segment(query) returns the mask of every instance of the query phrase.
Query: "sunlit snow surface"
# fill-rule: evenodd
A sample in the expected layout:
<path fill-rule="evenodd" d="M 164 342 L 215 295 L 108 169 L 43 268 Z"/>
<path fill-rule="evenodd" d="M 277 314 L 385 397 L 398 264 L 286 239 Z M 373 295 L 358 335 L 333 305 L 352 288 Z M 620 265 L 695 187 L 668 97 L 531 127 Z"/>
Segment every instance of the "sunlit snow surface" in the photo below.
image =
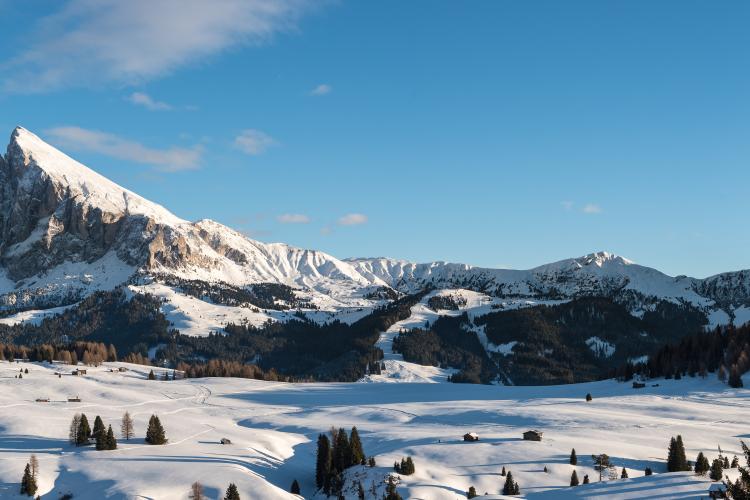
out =
<path fill-rule="evenodd" d="M 128 373 L 108 372 L 116 363 L 90 369 L 86 377 L 69 376 L 71 368 L 0 362 L 0 498 L 17 499 L 20 477 L 31 452 L 40 460 L 40 495 L 53 500 L 70 491 L 76 500 L 150 498 L 162 500 L 186 499 L 192 482 L 201 481 L 209 498 L 220 498 L 230 481 L 237 484 L 243 499 L 295 498 L 286 491 L 296 478 L 306 499 L 314 496 L 315 439 L 332 427 L 358 427 L 366 452 L 378 460 L 376 470 L 357 469 L 367 482 L 384 479 L 394 461 L 410 454 L 416 465 L 416 475 L 403 477 L 398 489 L 404 498 L 457 499 L 473 484 L 479 493 L 499 493 L 502 486 L 501 466 L 511 470 L 528 498 L 703 498 L 711 482 L 688 474 L 662 474 L 670 436 L 682 434 L 690 460 L 701 450 L 713 459 L 718 444 L 730 457 L 739 451 L 739 439 L 750 440 L 747 418 L 750 407 L 750 391 L 729 389 L 712 377 L 706 379 L 658 380 L 659 386 L 635 390 L 628 384 L 609 381 L 565 386 L 513 387 L 437 383 L 365 384 L 288 384 L 236 379 L 199 379 L 163 382 L 146 380 L 147 368 L 130 364 Z M 126 409 L 134 416 L 137 439 L 121 441 L 116 452 L 71 447 L 67 442 L 68 425 L 75 412 L 85 412 L 91 423 L 97 414 L 118 430 L 120 417 Z M 595 479 L 590 454 L 609 453 L 619 470 L 626 466 L 631 479 L 567 489 L 572 470 Z M 159 414 L 170 442 L 167 446 L 148 446 L 142 440 L 150 414 Z M 534 428 L 544 432 L 543 442 L 522 441 L 521 432 Z M 474 431 L 481 437 L 478 443 L 463 443 L 461 436 Z M 571 447 L 577 450 L 579 466 L 568 465 Z M 658 475 L 642 478 L 644 467 L 651 467 Z M 22 380 L 13 378 L 21 368 L 30 368 Z M 81 403 L 66 403 L 66 397 L 80 395 Z M 232 445 L 218 444 L 222 436 L 231 439 Z M 588 404 L 583 398 L 588 391 L 595 398 Z M 39 397 L 50 397 L 50 403 L 34 402 Z M 65 372 L 61 379 L 53 374 L 58 368 Z"/>

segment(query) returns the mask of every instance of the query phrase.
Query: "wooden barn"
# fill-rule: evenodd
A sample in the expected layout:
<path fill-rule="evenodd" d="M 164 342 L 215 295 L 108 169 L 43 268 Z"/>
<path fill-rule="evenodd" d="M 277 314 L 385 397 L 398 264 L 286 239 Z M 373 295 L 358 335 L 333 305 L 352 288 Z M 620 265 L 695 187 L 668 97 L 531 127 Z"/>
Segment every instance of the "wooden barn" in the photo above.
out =
<path fill-rule="evenodd" d="M 543 432 L 535 430 L 530 430 L 523 433 L 523 439 L 525 440 L 536 441 L 540 441 L 542 440 Z"/>
<path fill-rule="evenodd" d="M 472 432 L 468 433 L 463 436 L 463 440 L 469 442 L 479 441 L 479 437 L 476 433 Z"/>

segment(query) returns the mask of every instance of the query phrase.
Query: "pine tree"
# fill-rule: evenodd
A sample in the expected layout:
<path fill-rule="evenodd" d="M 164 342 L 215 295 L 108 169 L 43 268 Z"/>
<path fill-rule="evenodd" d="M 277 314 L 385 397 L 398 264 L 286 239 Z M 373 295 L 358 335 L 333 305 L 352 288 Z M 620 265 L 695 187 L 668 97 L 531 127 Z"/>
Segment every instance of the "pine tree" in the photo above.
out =
<path fill-rule="evenodd" d="M 351 454 L 351 450 L 347 434 L 344 429 L 340 429 L 336 434 L 336 438 L 334 442 L 333 455 L 333 468 L 335 471 L 340 473 L 350 466 Z"/>
<path fill-rule="evenodd" d="M 91 430 L 87 418 L 85 414 L 81 414 L 77 434 L 77 439 L 76 446 L 89 445 L 89 439 L 91 435 Z"/>
<path fill-rule="evenodd" d="M 357 481 L 357 486 L 358 500 L 365 500 L 366 497 L 364 488 L 361 482 L 362 481 Z"/>
<path fill-rule="evenodd" d="M 739 472 L 739 477 L 733 484 L 729 481 L 724 483 L 730 498 L 741 500 L 746 500 L 750 499 L 750 448 L 741 440 L 741 445 L 743 452 L 746 466 L 742 467 L 738 466 Z"/>
<path fill-rule="evenodd" d="M 576 470 L 573 470 L 572 475 L 571 473 L 570 485 L 571 487 L 580 485 L 579 484 L 579 479 Z"/>
<path fill-rule="evenodd" d="M 477 493 L 475 487 L 473 486 L 471 486 L 467 492 L 467 498 L 470 499 L 477 497 Z"/>
<path fill-rule="evenodd" d="M 376 461 L 374 456 L 370 456 L 368 460 L 368 466 L 371 467 L 375 467 L 376 465 Z"/>
<path fill-rule="evenodd" d="M 570 457 L 569 463 L 574 466 L 577 465 L 577 457 L 574 447 L 571 452 Z"/>
<path fill-rule="evenodd" d="M 190 500 L 204 500 L 204 491 L 203 487 L 200 482 L 195 481 L 191 486 L 191 492 L 189 496 Z"/>
<path fill-rule="evenodd" d="M 29 496 L 33 496 L 37 490 L 37 485 L 36 480 L 31 473 L 31 469 L 30 464 L 27 464 L 25 468 L 24 474 L 22 478 L 21 484 L 21 488 L 20 493 L 25 494 Z"/>
<path fill-rule="evenodd" d="M 121 435 L 125 440 L 129 440 L 134 434 L 134 428 L 132 419 L 127 410 L 122 417 L 121 428 Z"/>
<path fill-rule="evenodd" d="M 724 469 L 728 469 L 730 468 L 730 464 L 729 460 L 727 456 L 725 456 L 724 455 L 722 464 Z"/>
<path fill-rule="evenodd" d="M 502 494 L 505 495 L 514 495 L 516 490 L 516 484 L 513 479 L 512 472 L 508 471 L 506 476 L 506 480 L 503 487 Z"/>
<path fill-rule="evenodd" d="M 644 475 L 647 476 L 651 476 L 653 473 L 652 469 L 650 467 L 646 467 L 644 471 Z"/>
<path fill-rule="evenodd" d="M 628 478 L 628 474 L 626 468 L 623 467 L 620 478 L 623 479 L 624 479 Z"/>
<path fill-rule="evenodd" d="M 583 484 L 589 484 L 590 482 L 589 477 L 588 475 L 584 475 Z"/>
<path fill-rule="evenodd" d="M 148 380 L 155 380 L 156 378 L 153 369 L 152 369 L 149 374 L 148 376 Z"/>
<path fill-rule="evenodd" d="M 147 430 L 145 441 L 150 444 L 155 445 L 164 445 L 167 441 L 164 430 L 161 424 L 159 419 L 157 415 L 152 415 L 150 418 Z"/>
<path fill-rule="evenodd" d="M 96 450 L 104 450 L 108 449 L 106 440 L 107 436 L 106 435 L 106 431 L 103 432 L 95 433 L 95 446 Z"/>
<path fill-rule="evenodd" d="M 97 415 L 95 418 L 92 434 L 95 439 L 98 435 L 106 432 L 103 422 L 100 416 Z"/>
<path fill-rule="evenodd" d="M 507 473 L 506 472 L 505 466 L 503 466 L 501 472 L 501 476 L 505 477 Z"/>
<path fill-rule="evenodd" d="M 69 430 L 69 443 L 78 446 L 78 434 L 80 426 L 81 414 L 75 414 L 71 422 Z"/>
<path fill-rule="evenodd" d="M 668 453 L 667 466 L 668 472 L 688 471 L 690 468 L 687 462 L 685 451 L 681 436 L 679 434 L 677 438 L 671 437 Z"/>
<path fill-rule="evenodd" d="M 739 466 L 739 461 L 737 456 L 735 455 L 731 463 L 731 468 L 738 468 Z"/>
<path fill-rule="evenodd" d="M 299 495 L 300 493 L 300 487 L 298 482 L 295 478 L 292 483 L 290 488 L 290 492 L 293 494 Z"/>
<path fill-rule="evenodd" d="M 709 477 L 714 481 L 718 481 L 722 479 L 723 475 L 723 460 L 716 458 L 713 462 L 710 469 L 710 473 Z"/>
<path fill-rule="evenodd" d="M 109 450 L 113 450 L 117 449 L 117 442 L 112 429 L 111 425 L 109 425 L 106 434 L 106 449 Z"/>
<path fill-rule="evenodd" d="M 365 456 L 359 435 L 356 426 L 354 426 L 351 431 L 349 443 L 350 443 L 350 447 L 351 453 L 350 461 L 351 465 L 361 464 L 364 465 L 365 461 Z"/>
<path fill-rule="evenodd" d="M 327 491 L 327 485 L 332 466 L 332 461 L 330 445 L 328 438 L 325 434 L 320 434 L 318 438 L 317 445 L 316 474 L 316 484 L 317 488 Z"/>
<path fill-rule="evenodd" d="M 589 393 L 587 393 L 586 397 L 586 401 L 589 402 L 593 400 L 591 399 L 593 399 L 591 394 Z"/>
<path fill-rule="evenodd" d="M 708 471 L 710 467 L 709 461 L 701 451 L 699 453 L 696 459 L 694 468 L 694 472 L 699 475 L 705 475 Z"/>
<path fill-rule="evenodd" d="M 235 484 L 234 483 L 230 483 L 226 491 L 224 498 L 224 500 L 240 500 L 240 496 L 237 488 Z"/>

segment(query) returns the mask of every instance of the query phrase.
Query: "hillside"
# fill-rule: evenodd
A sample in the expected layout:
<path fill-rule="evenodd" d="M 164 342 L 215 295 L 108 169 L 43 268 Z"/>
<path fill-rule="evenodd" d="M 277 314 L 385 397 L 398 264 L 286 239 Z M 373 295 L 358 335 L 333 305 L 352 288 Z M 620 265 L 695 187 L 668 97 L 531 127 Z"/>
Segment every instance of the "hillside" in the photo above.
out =
<path fill-rule="evenodd" d="M 750 409 L 750 390 L 728 388 L 713 377 L 655 381 L 643 390 L 612 381 L 548 387 L 513 387 L 422 384 L 290 384 L 223 378 L 165 381 L 145 379 L 150 368 L 114 362 L 88 368 L 87 376 L 70 376 L 71 366 L 1 362 L 0 372 L 0 498 L 19 499 L 18 486 L 31 452 L 39 458 L 39 494 L 55 500 L 67 492 L 82 500 L 106 498 L 116 500 L 143 497 L 165 500 L 185 499 L 193 482 L 201 481 L 209 498 L 220 498 L 230 482 L 236 483 L 243 498 L 292 499 L 288 491 L 294 478 L 299 482 L 303 498 L 316 498 L 314 482 L 315 440 L 332 427 L 358 428 L 366 455 L 375 457 L 376 468 L 356 466 L 349 475 L 360 477 L 368 491 L 373 481 L 381 493 L 394 461 L 412 455 L 416 474 L 402 477 L 397 489 L 404 498 L 462 499 L 470 486 L 497 496 L 503 486 L 502 466 L 513 473 L 525 498 L 658 498 L 705 498 L 710 480 L 690 473 L 664 473 L 667 448 L 671 436 L 682 435 L 690 461 L 702 450 L 711 460 L 718 455 L 717 444 L 729 458 L 740 454 L 739 439 L 747 439 L 746 415 Z M 92 423 L 97 414 L 116 430 L 118 450 L 103 451 L 67 444 L 69 422 L 75 413 L 85 413 Z M 630 478 L 599 483 L 590 456 L 601 452 L 610 455 L 618 473 L 626 467 Z M 144 444 L 145 423 L 153 413 L 159 415 L 169 442 L 164 447 Z M 135 436 L 129 441 L 120 438 L 119 421 L 126 410 L 133 417 Z M 581 479 L 588 473 L 593 485 L 567 488 L 574 468 Z M 542 442 L 521 440 L 523 431 L 536 428 L 544 433 Z M 475 431 L 481 438 L 477 443 L 462 442 L 462 434 Z M 568 465 L 571 448 L 575 448 L 579 465 Z M 645 467 L 651 467 L 655 476 L 643 478 Z M 28 369 L 21 379 L 14 378 L 20 369 Z M 589 404 L 583 399 L 587 392 L 594 396 Z M 232 444 L 219 445 L 220 438 L 228 438 Z M 66 402 L 75 395 L 81 402 Z M 352 490 L 346 500 L 357 498 Z M 125 373 L 110 368 L 125 367 Z"/>

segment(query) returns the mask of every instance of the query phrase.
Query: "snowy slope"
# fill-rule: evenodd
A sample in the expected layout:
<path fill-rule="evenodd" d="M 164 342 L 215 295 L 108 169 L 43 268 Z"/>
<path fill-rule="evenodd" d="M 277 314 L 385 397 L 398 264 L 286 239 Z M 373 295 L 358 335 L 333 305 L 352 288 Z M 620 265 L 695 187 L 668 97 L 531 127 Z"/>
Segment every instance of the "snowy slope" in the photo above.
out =
<path fill-rule="evenodd" d="M 527 498 L 704 498 L 711 481 L 688 474 L 664 474 L 669 437 L 681 434 L 691 461 L 700 450 L 713 460 L 718 444 L 730 458 L 740 452 L 739 439 L 747 437 L 746 415 L 750 409 L 750 390 L 729 389 L 715 379 L 658 380 L 660 386 L 634 390 L 630 385 L 609 381 L 564 386 L 512 387 L 455 384 L 287 384 L 238 379 L 196 379 L 165 382 L 145 380 L 149 368 L 117 363 L 89 369 L 87 377 L 70 376 L 72 367 L 0 362 L 0 498 L 19 500 L 18 485 L 30 453 L 36 454 L 40 463 L 40 495 L 53 500 L 72 492 L 76 500 L 151 498 L 161 500 L 186 499 L 191 482 L 201 481 L 209 498 L 220 498 L 230 481 L 237 484 L 243 499 L 292 499 L 288 486 L 297 478 L 304 498 L 323 498 L 314 494 L 315 439 L 332 427 L 358 427 L 366 454 L 376 457 L 376 469 L 354 468 L 368 490 L 372 481 L 384 481 L 394 461 L 412 455 L 417 469 L 413 476 L 402 476 L 398 489 L 404 498 L 461 499 L 471 485 L 480 493 L 499 494 L 503 481 L 501 467 L 511 470 Z M 135 438 L 128 442 L 121 439 L 115 452 L 76 448 L 67 443 L 68 426 L 73 414 L 84 412 L 91 422 L 96 414 L 115 429 L 126 409 L 135 420 Z M 567 489 L 572 469 L 595 480 L 590 454 L 609 453 L 618 471 L 625 466 L 631 478 Z M 165 446 L 148 446 L 142 441 L 147 421 L 151 413 L 159 415 L 170 443 Z M 533 427 L 544 432 L 543 442 L 522 441 L 521 433 Z M 479 433 L 479 443 L 464 443 L 460 437 L 467 432 Z M 575 448 L 580 461 L 576 467 L 567 464 L 571 448 Z M 127 366 L 130 370 L 124 373 L 107 371 L 115 366 Z M 23 368 L 30 369 L 21 381 L 13 377 Z M 66 403 L 67 396 L 79 395 L 81 403 Z M 644 468 L 651 467 L 656 475 L 643 479 Z M 231 439 L 232 445 L 219 445 L 222 436 Z M 587 391 L 595 397 L 589 404 L 583 400 Z M 42 396 L 51 399 L 47 404 L 34 402 Z M 53 374 L 58 369 L 65 373 L 60 379 Z"/>

